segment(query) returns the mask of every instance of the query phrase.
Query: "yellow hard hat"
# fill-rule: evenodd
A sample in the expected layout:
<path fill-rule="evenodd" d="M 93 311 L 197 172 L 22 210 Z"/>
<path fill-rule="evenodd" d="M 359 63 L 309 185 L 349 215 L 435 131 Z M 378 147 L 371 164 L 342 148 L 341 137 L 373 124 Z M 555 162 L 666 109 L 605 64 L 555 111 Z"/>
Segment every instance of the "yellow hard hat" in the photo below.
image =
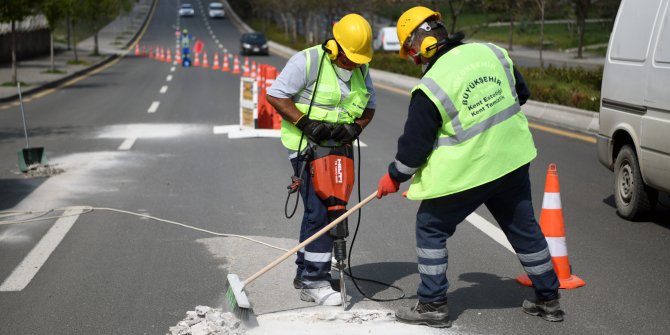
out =
<path fill-rule="evenodd" d="M 405 42 L 416 28 L 429 18 L 434 17 L 439 20 L 441 18 L 441 14 L 428 8 L 421 6 L 416 6 L 404 12 L 397 21 L 397 33 L 399 42 L 401 46 L 399 52 L 400 57 L 405 58 L 406 54 L 404 47 Z"/>
<path fill-rule="evenodd" d="M 333 25 L 333 36 L 344 52 L 347 58 L 351 61 L 358 64 L 366 64 L 371 61 L 373 52 L 371 44 L 372 36 L 372 30 L 367 20 L 358 14 L 348 14 L 340 19 L 338 22 Z"/>

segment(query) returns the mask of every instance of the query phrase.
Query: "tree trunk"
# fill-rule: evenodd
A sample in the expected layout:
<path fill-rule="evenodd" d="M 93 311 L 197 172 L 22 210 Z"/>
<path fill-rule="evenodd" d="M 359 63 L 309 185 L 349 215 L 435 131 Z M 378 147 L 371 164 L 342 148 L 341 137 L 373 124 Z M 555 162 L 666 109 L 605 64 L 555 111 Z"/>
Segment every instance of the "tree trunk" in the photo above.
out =
<path fill-rule="evenodd" d="M 16 35 L 15 22 L 13 19 L 11 22 L 11 47 L 12 69 L 12 75 L 11 80 L 14 86 L 17 84 L 17 72 L 16 51 Z"/>
<path fill-rule="evenodd" d="M 94 35 L 94 46 L 93 55 L 95 56 L 99 56 L 98 36 L 98 34 L 97 29 Z"/>
<path fill-rule="evenodd" d="M 542 71 L 544 68 L 543 54 L 544 40 L 544 35 L 545 13 L 545 4 L 544 0 L 542 0 L 541 3 L 540 9 L 541 15 L 540 44 L 539 55 L 540 63 L 540 67 Z"/>
<path fill-rule="evenodd" d="M 511 51 L 513 50 L 513 36 L 514 32 L 515 10 L 515 0 L 512 0 L 508 2 L 509 8 L 509 23 L 510 21 L 509 27 L 508 46 L 508 50 Z"/>
<path fill-rule="evenodd" d="M 51 30 L 50 33 L 50 70 L 52 73 L 55 72 L 55 68 L 54 51 L 54 45 L 53 30 Z"/>
<path fill-rule="evenodd" d="M 66 17 L 66 36 L 67 50 L 70 51 L 71 49 L 71 22 L 69 14 Z"/>
<path fill-rule="evenodd" d="M 74 54 L 75 60 L 74 58 L 75 63 L 78 63 L 79 61 L 77 49 L 77 43 L 76 38 L 73 38 L 73 48 Z M 72 29 L 73 34 L 75 30 L 75 23 L 73 20 L 71 23 Z"/>
<path fill-rule="evenodd" d="M 578 23 L 578 35 L 579 33 L 578 42 L 578 53 L 577 58 L 583 58 L 584 37 L 586 21 L 585 23 L 585 13 L 581 13 L 578 17 L 579 22 Z"/>

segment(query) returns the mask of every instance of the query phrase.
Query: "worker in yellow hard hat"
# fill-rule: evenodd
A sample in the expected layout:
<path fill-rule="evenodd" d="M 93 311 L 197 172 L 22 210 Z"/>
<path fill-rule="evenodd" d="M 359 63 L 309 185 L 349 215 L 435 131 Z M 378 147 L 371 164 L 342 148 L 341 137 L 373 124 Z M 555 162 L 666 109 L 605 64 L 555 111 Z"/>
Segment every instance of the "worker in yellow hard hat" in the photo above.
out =
<path fill-rule="evenodd" d="M 416 246 L 421 282 L 417 291 L 418 303 L 410 308 L 401 308 L 395 313 L 398 321 L 435 327 L 451 327 L 447 303 L 448 280 L 446 275 L 448 262 L 447 239 L 453 235 L 457 225 L 482 205 L 486 205 L 514 249 L 534 288 L 536 299 L 523 301 L 523 311 L 550 321 L 563 321 L 558 292 L 559 282 L 553 267 L 549 247 L 535 218 L 531 200 L 529 164 L 536 156 L 536 149 L 525 117 L 520 107 L 531 96 L 528 87 L 505 50 L 491 43 L 462 43 L 463 34 L 449 34 L 439 12 L 420 6 L 404 11 L 397 23 L 397 33 L 401 47 L 399 55 L 423 67 L 424 72 L 419 84 L 413 89 L 403 135 L 398 139 L 398 150 L 386 173 L 379 181 L 377 198 L 396 192 L 400 183 L 413 178 L 406 198 L 421 201 L 416 217 Z"/>
<path fill-rule="evenodd" d="M 347 14 L 332 26 L 332 36 L 322 44 L 303 50 L 293 55 L 267 92 L 267 101 L 282 115 L 281 142 L 289 150 L 289 156 L 294 172 L 292 191 L 299 190 L 305 207 L 299 241 L 304 241 L 329 223 L 326 206 L 315 192 L 305 163 L 309 157 L 305 154 L 309 143 L 321 144 L 328 141 L 333 142 L 335 146 L 350 147 L 372 119 L 375 111 L 376 97 L 368 65 L 372 58 L 372 30 L 367 20 L 358 14 Z M 307 301 L 313 301 L 321 305 L 342 305 L 342 296 L 332 289 L 330 273 L 333 244 L 333 234 L 325 234 L 297 253 L 297 272 L 293 283 L 295 288 L 301 288 L 300 299 Z"/>

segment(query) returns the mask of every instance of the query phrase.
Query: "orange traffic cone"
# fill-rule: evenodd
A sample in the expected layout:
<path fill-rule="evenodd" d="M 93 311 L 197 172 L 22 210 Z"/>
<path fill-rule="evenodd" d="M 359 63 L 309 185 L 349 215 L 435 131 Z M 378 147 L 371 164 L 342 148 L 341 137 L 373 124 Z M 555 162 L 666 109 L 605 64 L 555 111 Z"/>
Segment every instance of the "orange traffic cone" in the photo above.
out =
<path fill-rule="evenodd" d="M 159 61 L 163 61 L 165 60 L 165 56 L 164 49 L 162 48 L 160 48 L 159 55 L 158 61 L 159 59 Z"/>
<path fill-rule="evenodd" d="M 240 72 L 240 69 L 238 57 L 236 54 L 234 60 L 234 65 L 232 73 L 237 74 L 241 73 Z"/>
<path fill-rule="evenodd" d="M 149 58 L 153 59 L 155 58 L 154 49 L 150 48 L 149 51 Z"/>
<path fill-rule="evenodd" d="M 556 166 L 553 162 L 548 168 L 545 187 L 545 190 L 540 218 L 540 227 L 547 241 L 552 259 L 553 266 L 560 282 L 560 288 L 565 289 L 574 289 L 585 285 L 585 282 L 577 276 L 571 274 L 571 267 L 569 262 L 565 236 L 564 222 L 563 217 L 560 196 L 560 191 Z M 520 284 L 527 286 L 533 286 L 527 275 L 522 275 L 516 278 Z"/>
<path fill-rule="evenodd" d="M 142 49 L 142 56 L 146 56 L 145 57 L 147 56 L 146 47 L 147 46 L 143 46 Z"/>
<path fill-rule="evenodd" d="M 224 53 L 223 58 L 223 62 L 222 71 L 225 72 L 230 71 L 228 59 L 228 54 L 226 53 Z"/>
<path fill-rule="evenodd" d="M 135 43 L 135 47 L 134 54 L 136 56 L 140 56 L 139 43 L 137 43 L 136 45 Z"/>
<path fill-rule="evenodd" d="M 213 70 L 217 70 L 220 69 L 219 59 L 218 54 L 219 53 L 215 52 L 213 64 L 212 68 Z"/>
<path fill-rule="evenodd" d="M 181 52 L 178 48 L 176 49 L 175 62 L 180 63 L 182 62 L 181 56 Z"/>
<path fill-rule="evenodd" d="M 199 54 L 198 53 L 194 53 L 194 59 L 193 66 L 198 67 L 201 65 L 200 62 L 199 58 Z"/>
<path fill-rule="evenodd" d="M 254 78 L 255 79 L 257 74 L 256 63 L 255 61 L 252 61 L 251 74 L 251 78 Z"/>
<path fill-rule="evenodd" d="M 248 57 L 245 57 L 244 64 L 244 71 L 242 75 L 245 77 L 251 76 L 250 75 L 249 68 L 249 64 Z"/>
<path fill-rule="evenodd" d="M 167 54 L 165 60 L 165 62 L 172 62 L 171 52 L 170 49 L 167 49 Z"/>
<path fill-rule="evenodd" d="M 203 56 L 203 60 L 202 65 L 203 68 L 209 68 L 208 58 L 207 57 L 207 53 L 205 52 Z"/>

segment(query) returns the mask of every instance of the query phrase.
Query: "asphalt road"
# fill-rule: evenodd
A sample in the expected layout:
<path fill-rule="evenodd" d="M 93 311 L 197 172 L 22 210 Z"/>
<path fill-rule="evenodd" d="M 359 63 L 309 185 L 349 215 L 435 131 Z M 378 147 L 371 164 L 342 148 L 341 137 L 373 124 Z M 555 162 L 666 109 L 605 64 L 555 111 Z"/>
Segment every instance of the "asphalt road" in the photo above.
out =
<path fill-rule="evenodd" d="M 0 210 L 38 210 L 80 205 L 118 209 L 156 216 L 210 231 L 251 236 L 287 247 L 296 244 L 300 213 L 292 219 L 284 219 L 284 202 L 291 172 L 283 146 L 274 138 L 233 139 L 213 132 L 213 126 L 238 124 L 239 76 L 209 69 L 180 67 L 146 58 L 126 57 L 103 71 L 25 104 L 32 146 L 45 146 L 52 165 L 64 171 L 48 178 L 26 178 L 17 172 L 16 151 L 24 146 L 19 110 L 9 108 L 0 113 Z M 554 325 L 521 313 L 521 301 L 533 293 L 513 280 L 523 272 L 514 254 L 466 221 L 449 241 L 450 312 L 455 327 L 443 333 L 500 334 L 661 334 L 670 329 L 669 262 L 670 210 L 663 206 L 654 217 L 642 222 L 628 222 L 616 216 L 612 196 L 612 174 L 598 163 L 593 143 L 533 129 L 539 155 L 531 166 L 534 204 L 539 218 L 547 165 L 557 163 L 572 272 L 586 281 L 586 287 L 561 292 L 567 321 Z M 217 306 L 222 301 L 225 276 L 230 270 L 243 276 L 252 273 L 281 252 L 254 243 L 99 208 L 79 216 L 32 278 L 16 277 L 26 285 L 19 290 L 0 290 L 0 334 L 163 334 L 197 305 Z M 351 259 L 355 274 L 392 283 L 404 289 L 406 300 L 380 303 L 362 300 L 350 282 L 349 289 L 353 304 L 350 308 L 392 309 L 415 303 L 416 273 L 413 225 L 417 204 L 395 195 L 365 206 Z M 362 198 L 375 190 L 377 181 L 393 158 L 406 113 L 408 95 L 380 88 L 376 118 L 362 135 L 360 188 Z M 174 26 L 185 27 L 204 42 L 207 51 L 239 52 L 239 32 L 229 20 L 204 20 L 197 5 L 196 18 L 176 18 L 177 1 L 160 1 L 141 43 L 174 47 Z M 0 288 L 52 227 L 65 225 L 61 218 L 28 223 L 0 225 Z M 291 286 L 291 262 L 247 288 L 258 313 L 309 309 Z M 360 287 L 379 298 L 394 298 L 398 291 L 361 282 Z M 280 67 L 287 60 L 272 56 L 250 58 Z M 483 207 L 477 214 L 492 223 L 492 218 Z M 154 101 L 159 103 L 155 112 L 148 112 Z M 218 44 L 208 32 L 207 21 Z M 351 203 L 359 201 L 355 191 Z M 416 334 L 427 330 L 417 326 Z"/>

